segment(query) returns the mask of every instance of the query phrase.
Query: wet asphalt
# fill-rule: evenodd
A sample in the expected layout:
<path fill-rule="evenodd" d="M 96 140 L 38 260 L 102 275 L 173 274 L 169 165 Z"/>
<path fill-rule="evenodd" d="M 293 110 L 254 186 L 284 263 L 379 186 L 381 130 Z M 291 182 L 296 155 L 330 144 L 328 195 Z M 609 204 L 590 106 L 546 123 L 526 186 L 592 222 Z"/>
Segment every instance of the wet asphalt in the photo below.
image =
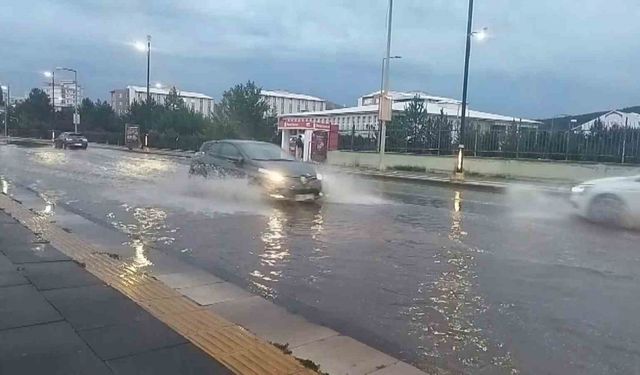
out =
<path fill-rule="evenodd" d="M 328 198 L 321 204 L 289 204 L 264 200 L 259 191 L 238 180 L 215 181 L 187 177 L 187 160 L 98 149 L 71 151 L 40 147 L 0 146 L 0 172 L 5 190 L 28 187 L 61 206 L 112 230 L 125 232 L 134 244 L 144 243 L 145 252 L 165 252 L 266 297 L 312 321 L 326 325 L 428 371 L 439 373 L 509 374 L 640 374 L 640 233 L 592 225 L 574 217 L 565 198 L 516 187 L 503 194 L 408 183 L 373 181 L 325 170 Z"/>

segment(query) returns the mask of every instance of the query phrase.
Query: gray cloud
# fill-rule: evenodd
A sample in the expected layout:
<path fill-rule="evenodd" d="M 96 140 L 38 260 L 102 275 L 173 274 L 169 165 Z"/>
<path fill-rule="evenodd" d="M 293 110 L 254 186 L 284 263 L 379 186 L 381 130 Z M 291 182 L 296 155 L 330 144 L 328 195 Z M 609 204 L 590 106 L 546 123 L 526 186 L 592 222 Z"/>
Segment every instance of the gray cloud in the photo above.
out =
<path fill-rule="evenodd" d="M 35 0 L 0 4 L 0 44 L 5 52 L 0 67 L 0 79 L 10 81 L 20 92 L 41 84 L 41 71 L 57 65 L 70 65 L 78 68 L 89 97 L 107 98 L 109 89 L 131 83 L 142 83 L 144 79 L 144 57 L 128 45 L 150 33 L 153 37 L 152 79 L 219 97 L 224 89 L 237 82 L 252 79 L 265 87 L 286 89 L 320 95 L 342 104 L 353 104 L 356 96 L 379 87 L 379 67 L 384 48 L 386 0 L 337 0 L 313 1 L 265 0 L 201 1 L 194 0 L 110 1 Z M 637 27 L 640 5 L 636 0 L 588 0 L 578 4 L 573 0 L 484 0 L 476 2 L 475 27 L 489 26 L 490 39 L 473 44 L 470 87 L 470 100 L 474 108 L 510 114 L 537 117 L 563 112 L 577 112 L 640 104 L 635 80 L 640 49 Z M 391 83 L 395 89 L 421 89 L 437 94 L 460 97 L 467 0 L 395 0 L 393 53 L 403 55 L 403 60 L 393 61 Z"/>

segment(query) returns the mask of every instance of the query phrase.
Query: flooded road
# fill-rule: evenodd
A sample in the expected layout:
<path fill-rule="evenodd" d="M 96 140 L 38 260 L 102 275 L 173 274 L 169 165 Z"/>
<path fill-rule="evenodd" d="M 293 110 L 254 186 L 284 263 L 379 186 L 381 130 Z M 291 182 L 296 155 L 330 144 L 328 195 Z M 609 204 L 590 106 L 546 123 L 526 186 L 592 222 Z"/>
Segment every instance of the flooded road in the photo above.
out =
<path fill-rule="evenodd" d="M 38 192 L 47 200 L 115 231 L 126 233 L 143 267 L 155 251 L 170 254 L 268 298 L 294 312 L 335 329 L 430 372 L 488 374 L 621 374 L 640 373 L 640 301 L 640 234 L 594 226 L 572 217 L 563 198 L 517 188 L 502 194 L 393 182 L 373 181 L 327 172 L 327 200 L 320 205 L 281 204 L 262 200 L 260 193 L 239 180 L 216 181 L 188 178 L 186 160 L 90 148 L 87 152 L 0 146 L 0 173 L 3 192 L 23 186 Z"/>

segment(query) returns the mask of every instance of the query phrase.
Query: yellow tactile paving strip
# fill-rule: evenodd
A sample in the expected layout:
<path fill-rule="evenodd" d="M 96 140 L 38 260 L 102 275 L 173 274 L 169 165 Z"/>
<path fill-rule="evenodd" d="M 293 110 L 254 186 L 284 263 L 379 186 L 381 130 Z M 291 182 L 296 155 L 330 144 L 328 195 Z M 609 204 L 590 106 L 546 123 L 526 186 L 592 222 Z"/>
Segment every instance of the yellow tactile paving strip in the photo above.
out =
<path fill-rule="evenodd" d="M 240 327 L 228 321 L 181 295 L 160 281 L 139 271 L 126 261 L 110 257 L 104 249 L 100 249 L 63 230 L 50 222 L 49 218 L 30 211 L 6 195 L 0 194 L 0 208 L 74 260 L 83 265 L 91 273 L 124 294 L 214 358 L 237 374 L 258 375 L 287 375 L 316 374 L 303 366 L 293 357 L 284 353 Z"/>

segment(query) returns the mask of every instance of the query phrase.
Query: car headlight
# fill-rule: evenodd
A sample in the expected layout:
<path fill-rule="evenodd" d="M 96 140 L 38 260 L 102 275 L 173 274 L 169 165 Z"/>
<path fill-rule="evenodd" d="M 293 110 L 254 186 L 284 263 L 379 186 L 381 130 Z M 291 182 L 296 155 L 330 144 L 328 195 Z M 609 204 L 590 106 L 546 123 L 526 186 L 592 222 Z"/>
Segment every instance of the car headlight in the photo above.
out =
<path fill-rule="evenodd" d="M 316 174 L 316 179 L 320 181 L 324 180 L 323 179 L 323 175 L 319 173 Z"/>
<path fill-rule="evenodd" d="M 280 183 L 284 182 L 285 178 L 284 175 L 278 172 L 261 168 L 257 170 L 264 175 L 272 182 L 276 183 Z"/>
<path fill-rule="evenodd" d="M 69 142 L 73 140 L 69 138 L 65 138 L 65 141 Z"/>
<path fill-rule="evenodd" d="M 571 188 L 571 192 L 574 193 L 578 194 L 583 193 L 589 189 L 590 187 L 590 185 L 578 185 Z"/>

